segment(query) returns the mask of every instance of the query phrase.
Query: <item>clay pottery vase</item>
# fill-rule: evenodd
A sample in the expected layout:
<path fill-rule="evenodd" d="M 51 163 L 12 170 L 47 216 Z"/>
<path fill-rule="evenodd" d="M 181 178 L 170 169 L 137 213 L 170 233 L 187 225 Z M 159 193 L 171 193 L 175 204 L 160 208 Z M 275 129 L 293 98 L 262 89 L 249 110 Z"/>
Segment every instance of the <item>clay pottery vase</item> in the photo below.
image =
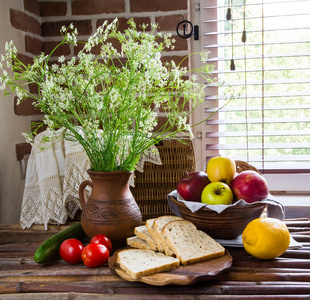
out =
<path fill-rule="evenodd" d="M 107 236 L 111 239 L 113 246 L 122 246 L 126 244 L 126 238 L 134 235 L 134 228 L 142 224 L 142 216 L 139 208 L 130 190 L 129 183 L 129 178 L 132 172 L 123 171 L 105 172 L 99 172 L 87 170 L 91 180 L 84 181 L 80 184 L 79 191 L 79 199 L 82 207 L 81 224 L 84 231 L 88 237 L 92 237 L 98 234 L 103 234 Z M 89 198 L 87 200 L 86 189 L 87 185 L 92 188 Z"/>

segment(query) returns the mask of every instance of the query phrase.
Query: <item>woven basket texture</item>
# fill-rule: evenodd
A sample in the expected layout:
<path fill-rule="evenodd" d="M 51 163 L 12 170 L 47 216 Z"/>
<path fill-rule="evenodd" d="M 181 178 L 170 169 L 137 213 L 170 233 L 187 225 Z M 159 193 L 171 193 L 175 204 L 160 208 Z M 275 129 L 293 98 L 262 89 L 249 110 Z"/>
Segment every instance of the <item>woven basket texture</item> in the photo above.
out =
<path fill-rule="evenodd" d="M 173 215 L 168 205 L 167 196 L 170 192 L 176 189 L 179 179 L 187 172 L 195 172 L 195 156 L 192 141 L 189 139 L 174 139 L 170 140 L 163 140 L 157 147 L 162 161 L 162 165 L 158 165 L 145 161 L 143 174 L 137 171 L 135 173 L 135 187 L 131 187 L 132 193 L 141 211 L 142 215 L 144 221 L 150 218 L 155 218 L 164 215 Z M 238 160 L 235 160 L 237 173 L 248 170 L 252 170 L 260 173 L 255 167 L 246 162 Z M 75 216 L 74 221 L 80 221 L 81 217 L 81 211 L 79 210 Z"/>
<path fill-rule="evenodd" d="M 158 165 L 148 162 L 144 163 L 144 172 L 142 173 L 135 171 L 135 187 L 131 188 L 134 197 L 142 213 L 143 220 L 145 220 L 163 215 L 171 215 L 173 214 L 168 206 L 167 195 L 172 191 L 176 189 L 179 179 L 187 172 L 195 172 L 195 158 L 193 145 L 190 139 L 174 139 L 170 140 L 163 140 L 157 147 L 162 161 L 162 165 Z"/>
<path fill-rule="evenodd" d="M 156 146 L 159 152 L 162 163 L 162 165 L 157 165 L 149 162 L 145 162 L 143 170 L 145 171 L 141 173 L 137 171 L 135 173 L 135 187 L 131 187 L 131 191 L 141 211 L 143 220 L 144 221 L 150 218 L 155 218 L 164 215 L 173 215 L 173 214 L 168 205 L 167 196 L 170 192 L 176 189 L 179 179 L 187 172 L 195 172 L 195 156 L 192 141 L 186 137 L 182 139 L 178 139 L 164 140 Z M 72 221 L 80 221 L 82 212 L 79 209 Z"/>
<path fill-rule="evenodd" d="M 250 164 L 244 161 L 236 160 L 235 161 L 236 165 L 236 169 L 237 173 L 240 173 L 244 171 L 251 170 L 256 172 L 260 174 L 262 174 L 256 169 L 258 168 L 256 168 Z"/>

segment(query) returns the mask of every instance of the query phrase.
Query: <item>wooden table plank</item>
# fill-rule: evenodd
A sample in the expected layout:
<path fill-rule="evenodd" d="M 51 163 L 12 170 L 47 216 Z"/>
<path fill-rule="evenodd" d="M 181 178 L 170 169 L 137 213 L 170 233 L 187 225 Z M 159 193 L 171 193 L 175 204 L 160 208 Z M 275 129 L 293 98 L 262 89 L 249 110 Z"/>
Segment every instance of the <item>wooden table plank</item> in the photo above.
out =
<path fill-rule="evenodd" d="M 134 295 L 142 293 L 151 295 L 160 293 L 167 295 L 181 294 L 212 295 L 278 295 L 301 294 L 306 294 L 310 295 L 310 285 L 306 285 L 302 283 L 296 282 L 292 285 L 290 282 L 280 283 L 275 283 L 264 282 L 260 284 L 253 282 L 226 281 L 209 283 L 211 282 L 198 283 L 188 286 L 152 286 L 140 283 L 112 284 L 107 284 L 102 282 L 86 281 L 70 283 L 66 282 L 60 284 L 59 282 L 38 282 L 20 282 L 15 285 L 16 293 L 29 293 L 40 292 L 53 293 L 60 292 L 101 293 L 105 294 L 109 293 L 114 294 L 127 294 Z M 10 287 L 10 294 L 15 292 L 12 288 L 12 284 L 0 284 L 0 292 L 8 291 Z"/>
<path fill-rule="evenodd" d="M 100 294 L 90 293 L 92 294 L 84 293 L 80 293 L 73 292 L 69 293 L 53 293 L 49 294 L 43 293 L 21 294 L 15 294 L 13 299 L 11 295 L 3 295 L 1 299 L 6 300 L 30 300 L 28 299 L 37 300 L 56 300 L 54 299 L 61 300 L 104 300 L 133 300 L 132 295 L 126 295 Z M 201 295 L 197 296 L 188 294 L 189 295 L 170 295 L 167 297 L 160 293 L 156 295 L 140 294 L 134 296 L 134 300 L 162 300 L 166 299 L 173 300 L 248 300 L 250 296 L 244 296 L 240 295 L 236 296 L 232 295 Z M 258 296 L 252 295 L 250 299 L 256 300 L 293 300 L 310 299 L 307 295 L 261 295 Z"/>
<path fill-rule="evenodd" d="M 50 230 L 45 231 L 38 225 L 32 230 L 23 230 L 18 226 L 0 225 L 0 299 L 22 299 L 42 299 L 46 300 L 65 299 L 118 299 L 122 300 L 141 299 L 153 300 L 162 299 L 176 299 L 180 300 L 191 299 L 195 300 L 210 299 L 225 299 L 229 300 L 254 299 L 269 299 L 273 300 L 288 299 L 310 299 L 310 230 L 305 230 L 309 225 L 309 219 L 298 219 L 284 221 L 292 227 L 291 233 L 297 241 L 303 245 L 303 249 L 288 250 L 279 258 L 267 261 L 257 259 L 246 253 L 243 248 L 228 248 L 233 258 L 233 265 L 230 271 L 213 280 L 200 282 L 187 286 L 178 286 L 174 285 L 157 287 L 138 282 L 128 282 L 111 273 L 107 266 L 96 268 L 88 268 L 82 264 L 70 265 L 60 259 L 50 264 L 40 265 L 34 262 L 33 255 L 39 244 L 47 237 L 63 229 L 63 227 L 52 226 Z"/>

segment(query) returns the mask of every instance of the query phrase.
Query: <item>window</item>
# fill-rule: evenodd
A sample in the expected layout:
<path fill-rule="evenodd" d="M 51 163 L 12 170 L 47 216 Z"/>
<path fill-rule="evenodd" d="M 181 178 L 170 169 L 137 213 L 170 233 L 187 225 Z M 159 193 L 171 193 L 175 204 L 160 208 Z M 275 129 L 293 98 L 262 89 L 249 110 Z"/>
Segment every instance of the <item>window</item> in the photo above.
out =
<path fill-rule="evenodd" d="M 203 149 L 201 157 L 206 161 L 211 157 L 219 154 L 223 156 L 228 155 L 240 160 L 246 161 L 255 166 L 268 177 L 267 181 L 280 179 L 283 174 L 292 174 L 295 179 L 291 182 L 290 175 L 285 177 L 289 183 L 277 185 L 282 190 L 310 191 L 308 186 L 310 171 L 310 24 L 310 1 L 300 0 L 293 1 L 261 0 L 200 0 L 201 47 L 209 51 L 209 62 L 216 65 L 214 75 L 223 83 L 219 86 L 209 87 L 206 101 L 205 114 L 213 111 L 215 107 L 222 107 L 227 101 L 227 96 L 234 94 L 233 99 L 201 128 Z"/>

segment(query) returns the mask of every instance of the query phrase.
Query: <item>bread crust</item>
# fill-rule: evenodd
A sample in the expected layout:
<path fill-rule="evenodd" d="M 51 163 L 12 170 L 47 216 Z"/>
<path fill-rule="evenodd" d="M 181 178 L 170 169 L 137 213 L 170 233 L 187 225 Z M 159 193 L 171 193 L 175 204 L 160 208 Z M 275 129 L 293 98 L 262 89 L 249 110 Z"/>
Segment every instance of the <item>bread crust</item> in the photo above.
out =
<path fill-rule="evenodd" d="M 204 232 L 197 229 L 193 223 L 176 216 L 162 216 L 162 217 L 147 220 L 145 225 L 139 226 L 135 228 L 135 236 L 127 238 L 127 244 L 133 248 L 123 250 L 117 253 L 117 262 L 121 268 L 129 274 L 132 278 L 137 279 L 149 275 L 170 270 L 178 267 L 180 264 L 185 265 L 196 263 L 225 255 L 225 248 Z M 159 250 L 159 242 L 162 246 L 165 254 L 158 252 L 154 252 Z M 156 242 L 156 247 L 153 246 Z"/>
<path fill-rule="evenodd" d="M 225 254 L 225 248 L 218 243 L 212 238 L 204 232 L 197 229 L 195 225 L 189 221 L 183 220 L 178 220 L 167 223 L 163 229 L 162 232 L 166 239 L 168 245 L 173 251 L 178 259 L 180 260 L 181 264 L 186 265 L 204 261 L 214 258 L 222 256 Z"/>
<path fill-rule="evenodd" d="M 182 220 L 182 218 L 175 216 L 165 215 L 167 216 L 161 216 L 155 219 L 153 226 L 155 230 L 156 242 L 157 240 L 160 244 L 162 248 L 162 252 L 169 256 L 174 256 L 175 254 L 173 250 L 169 247 L 163 234 L 162 231 L 165 225 L 170 222 L 176 220 Z"/>
<path fill-rule="evenodd" d="M 132 237 L 127 238 L 127 245 L 133 248 L 143 249 L 148 250 L 152 250 L 149 244 L 144 240 L 136 236 L 132 236 Z"/>
<path fill-rule="evenodd" d="M 168 271 L 172 269 L 177 268 L 180 264 L 179 259 L 175 258 L 169 257 L 163 254 L 152 250 L 132 249 L 128 249 L 121 251 L 117 254 L 117 258 L 116 262 L 130 276 L 134 279 L 138 279 L 144 276 L 150 275 L 161 272 Z"/>
<path fill-rule="evenodd" d="M 140 225 L 142 226 L 135 227 L 134 232 L 135 235 L 141 239 L 145 240 L 149 245 L 152 250 L 157 251 L 158 249 L 157 243 L 156 242 L 152 237 L 149 232 L 146 226 L 144 225 Z"/>

